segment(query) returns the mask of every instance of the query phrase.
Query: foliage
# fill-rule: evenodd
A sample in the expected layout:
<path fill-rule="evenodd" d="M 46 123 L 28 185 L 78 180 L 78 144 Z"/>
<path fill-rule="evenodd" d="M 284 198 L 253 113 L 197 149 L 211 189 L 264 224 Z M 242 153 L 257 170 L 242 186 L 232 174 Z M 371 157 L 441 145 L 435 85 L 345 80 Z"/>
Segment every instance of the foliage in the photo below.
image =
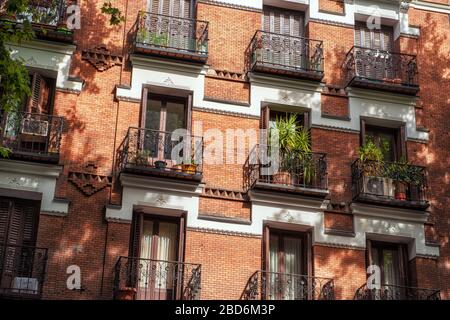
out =
<path fill-rule="evenodd" d="M 123 22 L 125 22 L 125 18 L 122 14 L 122 13 L 117 7 L 113 7 L 110 1 L 104 3 L 101 9 L 101 12 L 110 16 L 110 25 L 119 25 Z"/>
<path fill-rule="evenodd" d="M 423 185 L 425 181 L 425 177 L 423 171 L 421 167 L 411 165 L 403 156 L 400 161 L 388 164 L 384 173 L 385 177 L 391 178 L 395 181 L 406 182 L 404 183 L 412 184 L 418 186 Z"/>
<path fill-rule="evenodd" d="M 382 162 L 384 159 L 384 154 L 382 150 L 378 147 L 372 139 L 365 139 L 367 140 L 365 144 L 359 148 L 359 158 L 363 163 L 369 161 Z"/>
<path fill-rule="evenodd" d="M 31 21 L 51 24 L 55 23 L 58 17 L 58 8 L 59 0 L 50 0 L 52 5 L 50 10 L 46 10 L 45 13 L 35 9 L 30 4 L 30 0 L 7 0 L 6 2 L 2 1 L 0 5 L 0 41 L 0 114 L 7 114 L 19 112 L 23 101 L 31 94 L 30 83 L 28 72 L 23 60 L 13 58 L 7 45 L 8 43 L 19 44 L 25 41 L 29 41 L 33 39 L 35 35 L 31 25 Z M 112 7 L 110 0 L 102 7 L 102 12 L 111 16 L 110 21 L 112 25 L 120 24 L 125 19 L 119 9 Z M 0 156 L 5 157 L 10 153 L 10 150 L 0 146 Z"/>

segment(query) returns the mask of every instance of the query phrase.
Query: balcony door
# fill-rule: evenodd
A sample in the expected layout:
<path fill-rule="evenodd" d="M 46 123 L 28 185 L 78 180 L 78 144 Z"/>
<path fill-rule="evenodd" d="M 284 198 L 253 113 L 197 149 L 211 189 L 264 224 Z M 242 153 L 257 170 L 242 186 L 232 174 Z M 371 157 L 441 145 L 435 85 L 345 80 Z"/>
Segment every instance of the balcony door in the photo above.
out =
<path fill-rule="evenodd" d="M 193 1 L 189 0 L 147 0 L 147 10 L 151 13 L 161 15 L 157 17 L 153 15 L 147 25 L 147 27 L 157 43 L 170 48 L 177 49 L 194 50 L 195 43 L 192 42 L 195 30 L 195 24 L 190 20 L 193 16 Z"/>
<path fill-rule="evenodd" d="M 172 141 L 172 133 L 178 129 L 188 129 L 189 108 L 187 106 L 188 99 L 184 98 L 156 95 L 148 93 L 143 107 L 141 125 L 145 130 L 142 149 L 147 152 L 152 159 L 157 160 L 171 161 L 173 148 L 179 141 Z"/>
<path fill-rule="evenodd" d="M 53 140 L 57 138 L 51 135 L 53 125 L 51 115 L 53 107 L 54 94 L 55 90 L 55 79 L 44 76 L 37 72 L 30 73 L 30 81 L 31 95 L 23 102 L 23 114 L 10 114 L 3 118 L 5 131 L 2 133 L 4 142 L 8 146 L 10 146 L 17 151 L 33 153 L 47 153 L 58 152 L 54 149 L 58 142 Z"/>
<path fill-rule="evenodd" d="M 34 294 L 38 294 L 39 285 L 37 277 L 33 277 L 38 270 L 33 270 L 33 262 L 39 258 L 34 256 L 34 248 L 36 244 L 37 229 L 39 216 L 40 205 L 39 201 L 24 200 L 20 199 L 0 197 L 0 293 L 12 293 L 4 290 L 12 290 L 17 293 Z"/>
<path fill-rule="evenodd" d="M 266 263 L 265 284 L 264 293 L 265 291 L 265 299 L 274 300 L 297 300 L 308 299 L 308 270 L 307 266 L 308 262 L 308 235 L 303 233 L 297 232 L 280 231 L 271 229 L 266 231 L 268 240 L 268 244 L 266 244 Z"/>
<path fill-rule="evenodd" d="M 263 47 L 262 56 L 264 62 L 272 64 L 276 66 L 294 67 L 305 68 L 307 50 L 305 41 L 301 38 L 304 34 L 304 17 L 302 12 L 268 6 L 264 6 L 263 11 L 262 23 L 264 32 L 262 40 Z"/>
<path fill-rule="evenodd" d="M 167 219 L 156 217 L 148 216 L 144 214 L 136 214 L 134 225 L 133 244 L 131 249 L 133 256 L 139 259 L 134 265 L 137 276 L 135 279 L 136 283 L 138 300 L 169 300 L 178 299 L 181 295 L 181 291 L 183 276 L 183 269 L 182 265 L 183 255 L 184 219 Z"/>
<path fill-rule="evenodd" d="M 380 268 L 381 274 L 381 284 L 382 290 L 381 294 L 387 294 L 389 299 L 395 297 L 400 299 L 405 296 L 406 293 L 403 287 L 408 285 L 408 273 L 407 266 L 408 264 L 407 249 L 406 245 L 386 243 L 382 242 L 368 241 L 368 257 L 367 257 L 369 265 L 376 265 Z"/>
<path fill-rule="evenodd" d="M 381 26 L 381 28 L 376 28 L 370 29 L 365 22 L 357 22 L 355 25 L 355 46 L 366 48 L 368 49 L 357 48 L 355 53 L 356 55 L 356 63 L 357 71 L 359 76 L 375 80 L 394 79 L 394 74 L 395 62 L 393 57 L 390 53 L 393 51 L 394 43 L 393 28 L 389 26 Z"/>

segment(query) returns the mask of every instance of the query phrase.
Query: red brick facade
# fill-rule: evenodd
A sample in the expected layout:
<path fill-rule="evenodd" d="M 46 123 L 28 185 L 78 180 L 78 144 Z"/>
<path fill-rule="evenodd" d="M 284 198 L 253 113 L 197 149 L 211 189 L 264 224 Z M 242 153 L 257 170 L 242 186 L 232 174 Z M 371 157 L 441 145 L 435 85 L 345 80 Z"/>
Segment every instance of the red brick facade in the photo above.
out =
<path fill-rule="evenodd" d="M 43 299 L 113 299 L 114 268 L 119 256 L 130 256 L 131 222 L 108 219 L 104 211 L 113 206 L 119 207 L 126 202 L 116 165 L 119 147 L 126 135 L 128 127 L 140 127 L 141 101 L 117 98 L 117 86 L 132 86 L 134 74 L 131 60 L 134 26 L 139 10 L 145 10 L 146 1 L 117 0 L 113 3 L 124 13 L 127 22 L 115 27 L 109 26 L 107 19 L 99 10 L 104 1 L 81 1 L 82 30 L 75 30 L 74 37 L 77 48 L 71 60 L 70 75 L 84 80 L 80 94 L 56 90 L 53 114 L 65 117 L 66 123 L 62 137 L 59 164 L 63 169 L 57 180 L 55 197 L 71 201 L 66 215 L 40 214 L 36 246 L 48 249 L 49 254 L 43 293 Z M 410 7 L 408 11 L 409 25 L 419 28 L 420 36 L 414 37 L 401 34 L 394 44 L 399 52 L 417 55 L 420 91 L 415 112 L 416 124 L 429 130 L 429 141 L 407 140 L 407 153 L 410 163 L 427 167 L 428 197 L 430 202 L 428 223 L 425 227 L 427 243 L 439 247 L 439 258 L 419 254 L 410 260 L 408 267 L 414 286 L 441 289 L 441 298 L 450 299 L 450 193 L 449 189 L 450 143 L 447 120 L 450 115 L 450 66 L 449 15 Z M 246 75 L 246 51 L 255 32 L 261 28 L 261 10 L 206 0 L 199 0 L 196 6 L 196 19 L 209 21 L 207 68 L 223 73 L 206 73 L 204 84 L 204 99 L 213 103 L 228 104 L 237 111 L 204 109 L 198 100 L 192 110 L 192 127 L 201 122 L 203 132 L 214 128 L 224 133 L 228 130 L 260 130 L 260 116 L 240 113 L 241 108 L 251 107 L 252 83 Z M 253 273 L 264 268 L 265 243 L 263 230 L 253 234 L 190 226 L 189 221 L 185 231 L 184 262 L 202 264 L 201 299 L 239 299 Z M 324 230 L 344 239 L 354 237 L 355 219 L 350 208 L 352 201 L 352 179 L 351 164 L 358 156 L 361 132 L 314 124 L 314 118 L 311 127 L 312 150 L 327 154 L 328 194 L 323 203 L 344 204 L 342 212 L 328 208 L 321 223 Z M 345 85 L 345 76 L 342 66 L 348 52 L 354 44 L 353 26 L 311 19 L 306 25 L 305 37 L 323 41 L 324 73 L 319 113 L 325 118 L 349 122 L 353 115 Z M 201 190 L 198 201 L 198 215 L 226 223 L 246 226 L 261 218 L 264 212 L 253 205 L 246 188 L 244 164 L 210 164 L 205 157 L 200 188 L 235 191 L 236 194 L 208 194 Z M 366 251 L 363 247 L 311 241 L 312 267 L 313 276 L 334 278 L 335 299 L 353 299 L 356 290 L 366 281 Z M 112 53 L 123 56 L 123 65 L 100 72 L 81 57 L 81 51 L 90 49 L 101 44 L 105 45 Z M 89 197 L 68 178 L 72 172 L 89 172 L 109 178 L 112 183 Z M 344 0 L 319 0 L 319 12 L 344 15 Z M 78 265 L 81 271 L 81 290 L 67 290 L 67 269 L 70 265 Z M 447 5 L 447 0 L 434 0 L 438 4 Z M 156 178 L 148 176 L 149 182 Z"/>

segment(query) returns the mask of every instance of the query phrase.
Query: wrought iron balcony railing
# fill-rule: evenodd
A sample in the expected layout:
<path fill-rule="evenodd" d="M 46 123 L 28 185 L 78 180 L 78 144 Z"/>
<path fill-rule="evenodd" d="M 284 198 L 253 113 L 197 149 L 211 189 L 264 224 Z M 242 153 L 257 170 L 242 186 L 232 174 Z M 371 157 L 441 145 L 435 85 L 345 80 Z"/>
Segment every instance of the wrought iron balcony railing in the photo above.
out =
<path fill-rule="evenodd" d="M 31 247 L 0 243 L 0 296 L 17 297 L 36 299 L 41 297 L 46 271 L 46 267 L 48 255 L 47 254 L 48 249 L 44 248 Z"/>
<path fill-rule="evenodd" d="M 256 271 L 250 278 L 244 291 L 241 296 L 241 300 L 334 300 L 334 280 L 329 278 L 314 277 L 303 275 L 262 271 Z"/>
<path fill-rule="evenodd" d="M 321 80 L 323 77 L 323 46 L 322 41 L 314 40 L 306 38 L 273 33 L 259 30 L 255 34 L 251 41 L 246 53 L 247 65 L 247 69 L 250 71 L 264 72 L 303 78 L 314 80 Z"/>
<path fill-rule="evenodd" d="M 2 146 L 12 151 L 12 157 L 43 161 L 46 162 L 58 162 L 59 158 L 61 140 L 64 123 L 64 118 L 45 114 L 25 113 L 17 114 L 6 114 L 1 118 L 0 127 L 0 141 Z"/>
<path fill-rule="evenodd" d="M 200 298 L 201 284 L 201 265 L 187 263 L 125 257 L 120 257 L 115 266 L 114 295 L 116 299 L 151 300 L 197 300 Z"/>
<path fill-rule="evenodd" d="M 354 46 L 347 54 L 343 67 L 345 74 L 348 86 L 378 89 L 395 92 L 415 95 L 419 90 L 416 56 L 407 54 L 395 53 L 376 49 Z"/>
<path fill-rule="evenodd" d="M 0 14 L 0 25 L 14 27 L 24 22 L 25 20 L 31 22 L 33 28 L 37 36 L 41 38 L 63 41 L 64 42 L 73 42 L 73 30 L 68 29 L 67 25 L 68 13 L 67 15 L 68 6 L 76 2 L 69 0 L 30 0 L 26 9 L 19 15 L 10 17 L 5 14 Z"/>
<path fill-rule="evenodd" d="M 386 162 L 367 161 L 363 162 L 358 158 L 351 166 L 352 176 L 352 185 L 353 199 L 360 201 L 415 208 L 418 209 L 423 209 L 427 208 L 429 204 L 426 197 L 427 181 L 426 169 L 424 167 L 407 164 Z"/>
<path fill-rule="evenodd" d="M 136 24 L 135 47 L 135 51 L 140 53 L 156 55 L 187 60 L 196 62 L 205 63 L 208 56 L 208 22 L 199 20 L 164 15 L 145 12 L 140 12 Z"/>
<path fill-rule="evenodd" d="M 378 289 L 368 289 L 366 283 L 359 288 L 357 290 L 354 297 L 355 300 L 440 300 L 440 290 L 432 289 L 426 289 L 422 288 L 412 287 L 393 285 L 383 285 Z"/>
<path fill-rule="evenodd" d="M 162 176 L 166 176 L 182 178 L 194 180 L 201 180 L 202 176 L 203 148 L 203 138 L 189 135 L 179 135 L 175 133 L 159 131 L 148 129 L 131 127 L 118 150 L 118 172 L 122 172 L 147 173 Z"/>
<path fill-rule="evenodd" d="M 257 145 L 251 150 L 244 167 L 246 188 L 257 188 L 280 189 L 308 193 L 326 194 L 328 189 L 327 176 L 327 168 L 326 155 L 321 153 L 315 153 L 292 155 L 284 155 L 277 152 L 272 152 L 270 146 L 264 145 Z"/>

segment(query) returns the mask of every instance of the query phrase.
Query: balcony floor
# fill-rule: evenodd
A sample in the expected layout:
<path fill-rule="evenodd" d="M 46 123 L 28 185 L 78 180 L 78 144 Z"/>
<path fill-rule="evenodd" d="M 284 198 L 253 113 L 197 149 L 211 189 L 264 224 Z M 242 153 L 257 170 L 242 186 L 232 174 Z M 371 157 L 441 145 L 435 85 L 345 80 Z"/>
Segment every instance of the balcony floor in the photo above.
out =
<path fill-rule="evenodd" d="M 197 173 L 193 174 L 189 173 L 167 169 L 159 169 L 152 167 L 144 167 L 127 164 L 123 170 L 123 172 L 127 173 L 138 174 L 142 174 L 152 176 L 165 177 L 184 180 L 195 181 L 200 182 L 203 177 L 202 173 Z"/>
<path fill-rule="evenodd" d="M 203 53 L 194 52 L 182 49 L 170 48 L 162 47 L 150 44 L 136 43 L 134 49 L 135 53 L 138 53 L 146 55 L 157 56 L 166 58 L 183 60 L 202 64 L 206 63 L 208 56 L 207 54 Z"/>
<path fill-rule="evenodd" d="M 429 201 L 422 201 L 402 200 L 394 199 L 376 195 L 363 193 L 360 193 L 354 200 L 365 203 L 394 207 L 410 209 L 419 210 L 426 210 L 429 206 Z"/>
<path fill-rule="evenodd" d="M 419 86 L 415 85 L 410 85 L 398 83 L 399 84 L 393 83 L 386 83 L 381 80 L 377 80 L 361 77 L 355 77 L 347 83 L 347 87 L 355 87 L 367 89 L 371 89 L 403 94 L 408 95 L 415 95 L 420 91 Z"/>
<path fill-rule="evenodd" d="M 297 194 L 318 197 L 325 197 L 329 194 L 328 190 L 322 189 L 302 187 L 299 186 L 287 185 L 257 181 L 253 186 L 254 189 L 258 189 L 267 190 Z"/>
<path fill-rule="evenodd" d="M 260 62 L 255 62 L 252 68 L 252 72 L 266 73 L 294 78 L 299 78 L 309 80 L 317 81 L 321 81 L 324 76 L 323 72 L 307 70 L 300 68 L 293 67 L 280 65 L 275 65 L 270 63 Z"/>

